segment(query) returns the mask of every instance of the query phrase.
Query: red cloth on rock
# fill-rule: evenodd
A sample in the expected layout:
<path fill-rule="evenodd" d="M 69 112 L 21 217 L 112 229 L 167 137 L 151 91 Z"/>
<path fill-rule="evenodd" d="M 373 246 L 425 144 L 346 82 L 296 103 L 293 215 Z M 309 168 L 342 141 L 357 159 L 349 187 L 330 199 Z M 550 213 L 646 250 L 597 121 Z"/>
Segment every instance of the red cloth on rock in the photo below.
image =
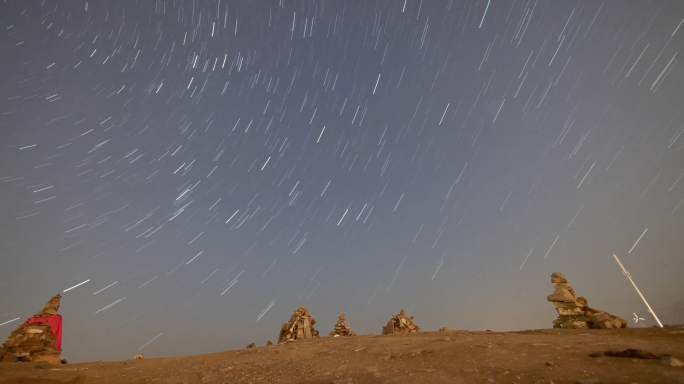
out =
<path fill-rule="evenodd" d="M 55 347 L 57 350 L 61 350 L 62 330 L 62 315 L 57 314 L 46 317 L 39 318 L 31 317 L 28 319 L 27 324 L 38 323 L 43 323 L 47 322 L 50 326 L 52 331 L 55 336 Z"/>

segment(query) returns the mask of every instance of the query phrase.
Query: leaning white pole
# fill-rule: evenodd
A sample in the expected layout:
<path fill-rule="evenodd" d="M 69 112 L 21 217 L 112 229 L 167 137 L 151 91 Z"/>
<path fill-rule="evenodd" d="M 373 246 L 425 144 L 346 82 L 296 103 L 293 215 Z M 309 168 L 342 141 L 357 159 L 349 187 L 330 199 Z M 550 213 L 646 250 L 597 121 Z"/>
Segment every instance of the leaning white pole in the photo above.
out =
<path fill-rule="evenodd" d="M 663 326 L 659 319 L 646 300 L 637 287 L 632 278 L 630 274 L 624 267 L 616 255 L 614 254 L 615 259 L 622 269 L 624 274 L 630 281 L 642 299 L 646 305 L 649 311 L 654 317 L 657 322 L 662 329 L 664 327 Z"/>

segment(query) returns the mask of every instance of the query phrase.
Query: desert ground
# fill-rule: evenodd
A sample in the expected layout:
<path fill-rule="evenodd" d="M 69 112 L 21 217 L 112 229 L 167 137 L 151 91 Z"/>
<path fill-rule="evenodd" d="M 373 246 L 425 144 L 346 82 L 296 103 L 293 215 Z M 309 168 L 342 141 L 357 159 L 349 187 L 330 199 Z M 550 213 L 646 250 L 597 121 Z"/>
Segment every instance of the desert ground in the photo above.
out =
<path fill-rule="evenodd" d="M 322 337 L 317 339 L 198 355 L 160 358 L 149 356 L 145 359 L 110 362 L 93 362 L 57 365 L 34 363 L 0 363 L 0 384 L 20 383 L 63 384 L 89 383 L 110 384 L 152 384 L 287 383 L 319 383 L 340 384 L 363 383 L 574 383 L 584 384 L 611 383 L 684 383 L 684 366 L 677 366 L 684 358 L 684 327 L 604 330 L 580 330 L 546 329 L 514 332 L 462 331 L 423 332 L 380 336 L 368 335 L 341 337 Z M 628 349 L 639 350 L 630 357 L 609 357 L 605 351 L 623 351 Z"/>

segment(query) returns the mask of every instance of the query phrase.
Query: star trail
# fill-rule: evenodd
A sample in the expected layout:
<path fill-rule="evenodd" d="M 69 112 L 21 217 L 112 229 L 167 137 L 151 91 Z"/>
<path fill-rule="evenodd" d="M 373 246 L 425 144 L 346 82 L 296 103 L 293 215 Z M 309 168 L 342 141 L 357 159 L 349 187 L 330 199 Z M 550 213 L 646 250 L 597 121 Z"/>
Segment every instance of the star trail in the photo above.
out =
<path fill-rule="evenodd" d="M 323 336 L 330 332 L 342 311 L 357 334 L 379 333 L 389 318 L 403 307 L 423 329 L 513 330 L 550 327 L 556 313 L 545 297 L 553 292 L 549 274 L 563 272 L 589 304 L 627 318 L 644 307 L 612 257 L 618 255 L 655 309 L 683 298 L 684 200 L 684 67 L 682 63 L 684 5 L 678 2 L 503 0 L 318 0 L 154 0 L 4 1 L 0 6 L 0 149 L 0 335 L 2 339 L 58 292 L 62 294 L 63 356 L 71 362 L 130 359 L 139 351 L 150 357 L 207 353 L 275 341 L 280 327 L 299 305 L 307 306 Z"/>

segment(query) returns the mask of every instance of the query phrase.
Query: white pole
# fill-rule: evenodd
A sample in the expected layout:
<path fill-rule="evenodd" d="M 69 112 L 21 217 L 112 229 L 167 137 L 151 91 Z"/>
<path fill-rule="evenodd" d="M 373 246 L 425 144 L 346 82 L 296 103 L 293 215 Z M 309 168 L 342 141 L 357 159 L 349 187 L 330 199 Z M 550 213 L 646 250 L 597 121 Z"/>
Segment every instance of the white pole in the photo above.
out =
<path fill-rule="evenodd" d="M 624 267 L 616 255 L 614 254 L 615 259 L 622 269 L 624 274 L 630 281 L 642 299 L 646 305 L 649 311 L 654 317 L 657 322 L 662 329 L 664 327 L 663 326 L 659 319 L 646 300 L 637 287 L 632 278 L 630 274 Z"/>

